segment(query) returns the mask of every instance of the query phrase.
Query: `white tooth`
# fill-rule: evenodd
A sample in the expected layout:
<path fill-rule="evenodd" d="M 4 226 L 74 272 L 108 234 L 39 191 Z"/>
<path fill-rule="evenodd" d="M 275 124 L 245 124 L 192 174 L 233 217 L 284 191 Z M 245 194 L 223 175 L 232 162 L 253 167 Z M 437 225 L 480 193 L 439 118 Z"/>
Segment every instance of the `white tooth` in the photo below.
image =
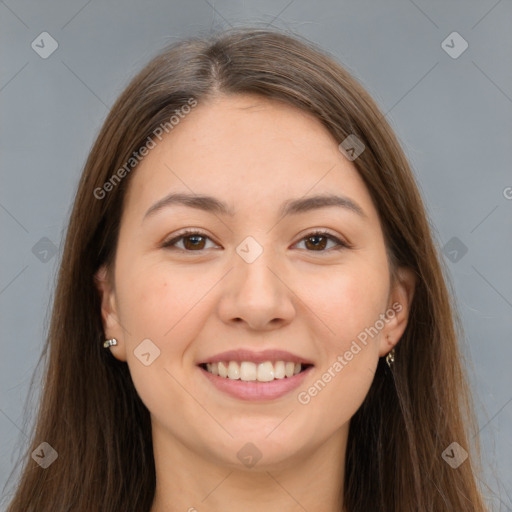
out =
<path fill-rule="evenodd" d="M 285 365 L 285 371 L 286 377 L 290 378 L 291 377 L 294 375 L 295 364 L 292 362 L 287 362 Z"/>
<path fill-rule="evenodd" d="M 240 378 L 240 368 L 239 364 L 235 361 L 231 361 L 229 362 L 228 371 L 228 378 L 235 380 L 241 379 Z"/>
<path fill-rule="evenodd" d="M 269 382 L 275 379 L 290 378 L 299 373 L 303 368 L 301 363 L 287 362 L 281 360 L 274 363 L 268 361 L 259 364 L 248 361 L 239 362 L 235 361 L 212 363 L 206 363 L 207 370 L 214 375 L 235 380 Z"/>
<path fill-rule="evenodd" d="M 257 378 L 257 368 L 255 363 L 251 362 L 242 362 L 240 365 L 240 379 L 244 381 L 255 381 Z"/>
<path fill-rule="evenodd" d="M 266 382 L 274 380 L 274 368 L 272 362 L 268 361 L 258 364 L 257 379 L 259 381 Z"/>
<path fill-rule="evenodd" d="M 219 362 L 218 364 L 218 368 L 219 376 L 222 377 L 226 378 L 228 375 L 228 369 L 225 363 L 223 362 Z"/>
<path fill-rule="evenodd" d="M 275 378 L 280 379 L 284 378 L 285 376 L 285 365 L 284 361 L 276 361 L 276 362 L 274 366 L 274 373 Z"/>

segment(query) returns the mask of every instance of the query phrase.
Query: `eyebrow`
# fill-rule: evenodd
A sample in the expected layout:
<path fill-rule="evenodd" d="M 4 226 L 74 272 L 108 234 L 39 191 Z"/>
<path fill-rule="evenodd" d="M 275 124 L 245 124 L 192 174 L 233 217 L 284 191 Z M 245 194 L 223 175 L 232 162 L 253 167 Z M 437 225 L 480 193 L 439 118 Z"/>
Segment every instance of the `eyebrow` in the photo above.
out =
<path fill-rule="evenodd" d="M 233 217 L 236 213 L 225 203 L 212 196 L 183 193 L 171 193 L 161 199 L 151 206 L 144 215 L 143 220 L 161 210 L 175 205 L 179 205 L 197 209 L 211 213 Z M 299 214 L 326 207 L 340 207 L 356 214 L 363 218 L 367 217 L 363 209 L 354 201 L 346 196 L 334 195 L 318 195 L 305 198 L 294 199 L 285 201 L 281 206 L 279 210 L 279 216 L 284 217 L 290 215 Z"/>

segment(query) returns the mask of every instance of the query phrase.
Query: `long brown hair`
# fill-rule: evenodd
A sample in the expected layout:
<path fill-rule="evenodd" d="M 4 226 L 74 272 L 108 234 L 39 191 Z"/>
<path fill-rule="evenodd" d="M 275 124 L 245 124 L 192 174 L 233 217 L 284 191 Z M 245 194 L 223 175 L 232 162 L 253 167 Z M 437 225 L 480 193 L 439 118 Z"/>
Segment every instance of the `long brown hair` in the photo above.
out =
<path fill-rule="evenodd" d="M 308 41 L 273 30 L 238 28 L 203 38 L 195 37 L 175 43 L 152 60 L 132 81 L 111 109 L 90 153 L 77 190 L 64 247 L 47 340 L 41 359 L 45 361 L 44 386 L 31 443 L 23 457 L 23 471 L 7 512 L 104 511 L 149 511 L 154 497 L 155 474 L 149 413 L 136 393 L 127 365 L 102 348 L 103 333 L 99 297 L 93 278 L 101 264 L 113 265 L 124 197 L 134 168 L 99 200 L 95 194 L 147 139 L 192 97 L 200 103 L 218 94 L 254 93 L 290 104 L 316 116 L 339 142 L 354 133 L 367 147 L 354 162 L 370 193 L 379 214 L 392 269 L 403 266 L 413 269 L 418 279 L 407 327 L 397 346 L 392 372 L 381 358 L 371 388 L 361 407 L 351 420 L 345 465 L 344 502 L 348 512 L 389 511 L 485 511 L 477 482 L 478 443 L 468 445 L 477 430 L 459 342 L 462 333 L 446 271 L 441 262 L 425 210 L 406 157 L 385 118 L 364 88 L 332 58 Z M 43 442 L 49 443 L 58 453 L 57 461 L 44 470 L 29 455 Z M 442 452 L 455 441 L 471 455 L 455 470 L 442 458 Z"/>

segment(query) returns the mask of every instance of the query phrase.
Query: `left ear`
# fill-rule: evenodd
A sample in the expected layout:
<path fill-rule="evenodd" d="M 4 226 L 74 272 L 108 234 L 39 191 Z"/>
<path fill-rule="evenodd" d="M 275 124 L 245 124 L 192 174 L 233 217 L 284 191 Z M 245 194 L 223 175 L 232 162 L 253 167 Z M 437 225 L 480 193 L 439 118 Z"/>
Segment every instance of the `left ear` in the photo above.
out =
<path fill-rule="evenodd" d="M 407 325 L 417 279 L 415 274 L 410 268 L 400 267 L 397 271 L 397 275 L 390 292 L 386 315 L 389 320 L 382 332 L 379 348 L 379 357 L 383 357 L 391 351 L 398 342 L 403 334 Z"/>
<path fill-rule="evenodd" d="M 109 347 L 110 352 L 121 361 L 126 362 L 126 344 L 124 338 L 124 333 L 118 317 L 116 296 L 112 285 L 113 277 L 109 273 L 105 265 L 102 265 L 97 271 L 94 276 L 94 282 L 99 294 L 101 302 L 101 312 L 104 334 L 106 338 L 114 338 L 118 340 L 118 346 Z"/>

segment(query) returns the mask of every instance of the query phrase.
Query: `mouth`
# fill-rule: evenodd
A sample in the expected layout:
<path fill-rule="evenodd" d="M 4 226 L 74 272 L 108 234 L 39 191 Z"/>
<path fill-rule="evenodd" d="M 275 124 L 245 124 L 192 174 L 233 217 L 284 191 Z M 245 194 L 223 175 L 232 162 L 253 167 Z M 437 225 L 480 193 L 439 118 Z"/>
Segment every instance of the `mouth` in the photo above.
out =
<path fill-rule="evenodd" d="M 248 382 L 271 382 L 275 380 L 281 380 L 290 379 L 297 375 L 306 371 L 313 366 L 313 364 L 279 360 L 272 361 L 272 360 L 257 363 L 250 361 L 235 361 L 225 361 L 201 363 L 198 366 L 210 374 L 223 379 L 234 380 L 238 380 Z"/>
<path fill-rule="evenodd" d="M 243 361 L 222 361 L 198 364 L 197 367 L 208 383 L 222 393 L 236 399 L 248 402 L 270 403 L 275 400 L 286 397 L 294 390 L 303 384 L 313 370 L 314 364 L 278 360 L 276 361 L 268 360 L 263 362 Z"/>
<path fill-rule="evenodd" d="M 279 349 L 267 349 L 260 352 L 245 348 L 241 348 L 208 356 L 196 362 L 197 367 L 208 383 L 222 393 L 243 401 L 259 401 L 263 403 L 285 397 L 302 384 L 312 372 L 314 368 L 313 361 L 307 359 L 303 356 Z"/>

